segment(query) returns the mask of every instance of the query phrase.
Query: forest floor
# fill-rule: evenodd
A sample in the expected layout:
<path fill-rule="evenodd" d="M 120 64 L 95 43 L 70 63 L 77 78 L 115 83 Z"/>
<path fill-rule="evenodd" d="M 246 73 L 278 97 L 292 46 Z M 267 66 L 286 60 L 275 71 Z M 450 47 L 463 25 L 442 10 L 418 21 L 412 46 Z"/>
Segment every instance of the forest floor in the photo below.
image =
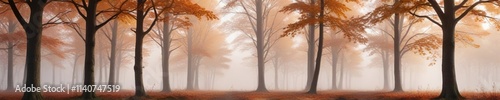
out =
<path fill-rule="evenodd" d="M 216 91 L 175 91 L 170 93 L 154 92 L 148 92 L 148 100 L 180 99 L 197 100 L 249 100 L 247 99 L 256 100 L 266 100 L 270 99 L 277 100 L 322 100 L 328 99 L 329 100 L 374 100 L 372 99 L 379 100 L 405 99 L 418 100 L 426 100 L 431 99 L 438 96 L 440 92 L 422 92 L 424 91 L 416 92 L 388 92 L 374 91 L 370 92 L 350 91 L 321 91 L 316 94 L 307 94 L 303 92 L 287 92 L 283 91 L 259 92 L 238 92 Z M 500 93 L 490 92 L 463 92 L 461 93 L 466 99 L 477 100 L 500 100 Z M 116 100 L 127 99 L 134 95 L 134 91 L 120 91 L 122 92 L 110 93 L 103 93 L 97 92 L 96 94 L 100 99 L 107 100 Z M 43 97 L 48 100 L 60 100 L 77 99 L 82 93 L 42 93 Z M 21 100 L 23 93 L 5 92 L 0 92 L 0 100 Z"/>

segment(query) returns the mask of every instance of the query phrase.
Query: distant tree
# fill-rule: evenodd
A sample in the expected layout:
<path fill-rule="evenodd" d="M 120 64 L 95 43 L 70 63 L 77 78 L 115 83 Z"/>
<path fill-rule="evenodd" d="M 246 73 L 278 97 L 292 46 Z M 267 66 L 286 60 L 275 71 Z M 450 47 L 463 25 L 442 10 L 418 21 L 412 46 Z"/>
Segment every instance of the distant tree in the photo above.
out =
<path fill-rule="evenodd" d="M 364 30 L 364 25 L 361 24 L 362 21 L 366 21 L 361 18 L 352 18 L 348 20 L 350 21 L 345 20 L 347 17 L 345 12 L 350 10 L 346 5 L 341 2 L 337 1 L 330 1 L 326 2 L 323 0 L 318 4 L 314 5 L 310 5 L 300 1 L 291 4 L 283 8 L 281 11 L 290 13 L 294 11 L 298 10 L 302 17 L 299 17 L 299 21 L 288 25 L 283 35 L 281 36 L 293 36 L 297 34 L 299 29 L 311 23 L 319 23 L 320 25 L 318 45 L 318 50 L 316 58 L 316 63 L 314 75 L 312 80 L 311 87 L 307 93 L 315 94 L 316 92 L 317 82 L 319 74 L 319 67 L 321 62 L 321 58 L 323 46 L 323 27 L 325 23 L 329 28 L 341 30 L 344 34 L 344 37 L 352 41 L 364 43 L 366 40 L 362 35 L 357 33 Z M 320 16 L 313 18 L 311 18 L 307 15 L 312 13 Z M 354 0 L 350 2 L 359 2 L 356 0 Z M 325 13 L 329 13 L 326 16 Z"/>
<path fill-rule="evenodd" d="M 177 39 L 173 39 L 172 35 L 174 31 L 180 28 L 187 28 L 192 25 L 189 18 L 186 16 L 192 15 L 198 18 L 205 17 L 208 19 L 217 19 L 215 15 L 210 11 L 209 11 L 195 3 L 189 0 L 169 0 L 165 2 L 161 2 L 157 5 L 160 9 L 160 14 L 159 19 L 163 23 L 157 24 L 158 28 L 153 30 L 153 34 L 150 35 L 153 40 L 162 48 L 162 68 L 163 92 L 171 92 L 169 78 L 169 62 L 170 56 L 172 52 L 181 46 L 177 46 L 171 49 L 171 47 L 173 40 L 179 40 Z M 189 90 L 189 84 L 188 87 Z"/>
<path fill-rule="evenodd" d="M 278 18 L 284 18 L 288 17 L 284 14 L 279 12 L 279 8 L 291 1 L 284 0 L 258 0 L 254 1 L 248 0 L 228 0 L 228 4 L 224 8 L 229 10 L 231 9 L 240 8 L 244 11 L 233 12 L 241 16 L 237 16 L 238 22 L 236 23 L 250 23 L 248 24 L 239 24 L 233 25 L 237 30 L 232 31 L 241 31 L 245 34 L 240 36 L 251 39 L 254 47 L 255 45 L 257 55 L 258 79 L 258 85 L 256 91 L 265 92 L 267 91 L 265 84 L 264 74 L 265 64 L 273 58 L 269 55 L 273 52 L 270 49 L 274 46 L 279 39 L 279 33 L 284 26 L 287 20 Z"/>
<path fill-rule="evenodd" d="M 103 0 L 64 0 L 70 3 L 76 8 L 77 14 L 85 20 L 85 54 L 84 77 L 84 85 L 95 85 L 94 68 L 95 61 L 94 55 L 95 49 L 95 37 L 97 30 L 105 25 L 113 19 L 117 18 L 120 14 L 124 12 L 125 9 L 131 9 L 129 5 L 125 5 L 128 0 L 106 0 L 102 3 Z M 95 98 L 95 92 L 91 91 L 84 91 L 82 94 L 82 98 L 87 99 L 91 99 Z M 98 19 L 96 19 L 102 16 L 108 16 L 101 23 L 97 23 Z"/>

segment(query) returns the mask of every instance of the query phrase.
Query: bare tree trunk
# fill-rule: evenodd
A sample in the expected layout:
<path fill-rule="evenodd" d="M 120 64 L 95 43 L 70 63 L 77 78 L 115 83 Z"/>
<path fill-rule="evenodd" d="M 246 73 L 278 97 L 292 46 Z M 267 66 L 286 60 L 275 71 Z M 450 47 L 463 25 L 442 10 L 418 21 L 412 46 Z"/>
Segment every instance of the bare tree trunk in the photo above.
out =
<path fill-rule="evenodd" d="M 95 35 L 98 28 L 96 26 L 96 11 L 99 0 L 89 0 L 88 2 L 88 6 L 86 10 L 86 15 L 87 13 L 86 20 L 86 28 L 85 53 L 84 76 L 84 85 L 86 86 L 95 85 L 95 77 L 94 73 L 95 59 Z M 93 91 L 83 91 L 82 95 L 83 99 L 92 99 L 96 97 L 95 92 Z"/>
<path fill-rule="evenodd" d="M 98 46 L 99 54 L 98 52 L 99 57 L 98 55 L 99 59 L 98 63 L 99 65 L 99 75 L 98 84 L 102 83 L 103 81 L 103 75 L 104 77 L 103 71 L 104 73 L 103 67 L 103 63 L 104 57 L 101 51 L 103 50 L 102 44 L 98 44 Z"/>
<path fill-rule="evenodd" d="M 343 88 L 344 86 L 343 85 L 345 80 L 344 79 L 345 75 L 344 77 L 345 72 L 344 74 L 344 68 L 346 67 L 345 64 L 345 55 L 343 54 L 341 54 L 340 69 L 340 74 L 339 85 L 338 89 L 342 89 L 341 90 L 345 88 Z"/>
<path fill-rule="evenodd" d="M 306 85 L 305 90 L 309 90 L 310 86 L 311 86 L 312 78 L 314 70 L 314 60 L 315 54 L 314 56 L 315 48 L 315 25 L 313 24 L 309 24 L 308 27 L 308 35 L 309 35 L 307 40 L 308 44 L 307 59 L 307 81 Z M 314 18 L 315 17 L 314 13 L 310 13 L 309 16 L 310 18 Z M 310 5 L 314 5 L 315 4 L 315 0 L 310 0 Z"/>
<path fill-rule="evenodd" d="M 319 23 L 319 42 L 317 56 L 316 61 L 315 65 L 316 64 L 314 72 L 314 75 L 312 81 L 310 90 L 306 93 L 312 94 L 316 94 L 317 90 L 317 85 L 319 76 L 321 60 L 323 48 L 323 42 L 324 34 L 323 36 L 324 23 L 325 22 L 321 21 Z M 320 12 L 319 19 L 323 19 L 324 15 L 325 2 L 324 0 L 320 0 Z"/>
<path fill-rule="evenodd" d="M 279 60 L 278 62 L 279 58 L 278 57 L 274 57 L 274 63 L 273 61 L 274 65 L 273 63 L 274 67 L 274 73 L 275 85 L 275 89 L 278 90 L 279 89 L 278 84 L 278 74 Z"/>
<path fill-rule="evenodd" d="M 8 44 L 7 43 L 8 47 L 7 50 L 8 54 L 7 59 L 8 57 L 7 72 L 7 91 L 14 90 L 13 77 L 13 73 L 14 59 L 13 54 L 14 56 L 14 46 L 13 42 L 9 39 Z M 8 29 L 8 34 L 14 34 L 15 28 L 16 28 L 16 24 L 15 24 L 14 20 L 9 20 Z M 11 37 L 9 35 L 9 38 Z"/>
<path fill-rule="evenodd" d="M 199 86 L 199 78 L 200 80 L 199 75 L 199 66 L 198 62 L 199 64 L 198 60 L 196 63 L 195 61 L 195 66 L 194 75 L 195 73 L 194 78 L 194 89 L 199 90 L 200 89 Z"/>
<path fill-rule="evenodd" d="M 394 16 L 394 52 L 394 67 L 395 83 L 395 87 L 393 91 L 398 92 L 404 91 L 402 90 L 401 79 L 401 71 L 400 66 L 401 68 L 401 62 L 400 43 L 400 32 L 402 31 L 400 31 L 402 27 L 400 27 L 400 24 L 403 22 L 399 22 L 402 20 L 400 20 L 401 18 L 399 13 L 396 13 Z M 395 3 L 399 2 L 399 0 L 395 0 Z"/>
<path fill-rule="evenodd" d="M 455 52 L 455 32 L 456 22 L 454 13 L 450 14 L 447 13 L 443 15 L 444 19 L 441 19 L 442 23 L 443 38 L 442 61 L 442 89 L 439 98 L 450 99 L 463 99 L 458 90 L 457 82 L 456 82 L 454 54 Z M 454 1 L 444 1 L 444 12 L 455 12 L 454 7 Z"/>
<path fill-rule="evenodd" d="M 188 66 L 187 70 L 188 68 L 187 76 L 188 80 L 187 78 L 187 90 L 193 90 L 194 88 L 194 70 L 193 66 L 194 67 L 193 63 L 194 61 L 192 51 L 192 45 L 193 39 L 192 41 L 193 35 L 193 30 L 191 27 L 188 31 L 187 36 L 187 43 L 188 49 L 187 47 L 188 53 Z"/>
<path fill-rule="evenodd" d="M 111 27 L 112 35 L 111 40 L 110 61 L 110 67 L 109 72 L 108 85 L 116 85 L 115 79 L 116 63 L 116 53 L 117 39 L 118 21 L 116 20 L 115 19 Z"/>
<path fill-rule="evenodd" d="M 40 66 L 41 42 L 42 30 L 43 30 L 42 26 L 43 10 L 48 1 L 44 0 L 39 0 L 28 2 L 27 2 L 29 6 L 30 10 L 30 15 L 28 23 L 25 19 L 24 19 L 13 0 L 8 0 L 9 4 L 10 7 L 12 11 L 21 25 L 22 25 L 27 37 L 26 60 L 26 66 L 25 66 L 27 71 L 26 76 L 26 83 L 25 83 L 27 86 L 40 87 Z M 27 100 L 43 99 L 41 93 L 39 92 L 24 92 L 23 98 L 21 99 L 25 100 L 29 99 Z"/>
<path fill-rule="evenodd" d="M 164 15 L 166 20 L 163 21 L 163 29 L 162 46 L 162 72 L 163 78 L 162 76 L 163 82 L 163 88 L 162 92 L 169 92 L 171 91 L 169 79 L 169 66 L 170 48 L 171 40 L 170 26 L 170 17 L 168 13 L 164 13 L 166 14 Z"/>
<path fill-rule="evenodd" d="M 336 50 L 335 51 L 333 46 L 329 47 L 331 48 L 332 62 L 332 84 L 331 82 L 332 86 L 332 90 L 336 90 L 338 89 L 337 84 L 337 69 L 338 57 L 338 53 Z"/>
<path fill-rule="evenodd" d="M 389 74 L 390 74 L 389 69 L 390 65 L 389 67 L 389 55 L 387 51 L 383 51 L 382 57 L 384 77 L 384 85 L 383 90 L 388 90 L 390 89 L 389 82 L 389 77 L 390 79 Z"/>
<path fill-rule="evenodd" d="M 135 76 L 135 97 L 141 97 L 146 96 L 146 94 L 143 83 L 143 68 L 144 66 L 142 65 L 143 55 L 142 56 L 143 41 L 144 37 L 146 34 L 143 28 L 145 16 L 144 13 L 144 7 L 146 0 L 138 0 L 137 3 L 137 9 L 136 36 L 135 56 L 134 74 Z"/>
<path fill-rule="evenodd" d="M 263 1 L 261 0 L 257 0 L 255 1 L 256 11 L 256 17 L 257 15 L 256 22 L 256 27 L 257 25 L 256 31 L 257 29 L 256 35 L 257 45 L 256 50 L 257 48 L 258 66 L 258 83 L 257 90 L 255 91 L 262 92 L 267 92 L 267 90 L 265 84 L 264 70 L 265 66 L 264 57 L 264 46 L 263 42 L 264 42 L 263 19 L 264 19 L 262 5 L 263 7 Z"/>
<path fill-rule="evenodd" d="M 123 53 L 122 55 L 123 51 L 122 50 L 118 50 L 118 52 L 120 52 L 118 55 L 117 61 L 118 61 L 116 68 L 116 79 L 115 84 L 120 84 L 120 70 L 122 66 L 121 67 L 121 63 L 124 61 L 122 61 L 123 57 Z"/>

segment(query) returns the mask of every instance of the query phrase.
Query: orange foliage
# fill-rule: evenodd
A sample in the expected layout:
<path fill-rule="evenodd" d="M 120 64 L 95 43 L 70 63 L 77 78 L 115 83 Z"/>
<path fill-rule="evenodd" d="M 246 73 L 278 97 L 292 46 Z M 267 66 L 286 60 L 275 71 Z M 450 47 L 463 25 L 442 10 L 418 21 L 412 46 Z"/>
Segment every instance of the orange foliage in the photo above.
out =
<path fill-rule="evenodd" d="M 344 37 L 352 41 L 364 43 L 367 42 L 366 38 L 359 33 L 364 32 L 365 27 L 366 26 L 362 24 L 368 20 L 358 17 L 360 18 L 353 18 L 355 17 L 348 18 L 346 12 L 352 10 L 345 5 L 342 1 L 330 0 L 325 2 L 325 10 L 326 14 L 324 18 L 325 25 L 335 30 L 340 30 L 344 33 Z M 299 21 L 288 25 L 285 29 L 284 34 L 281 35 L 282 37 L 287 36 L 293 36 L 297 34 L 302 28 L 310 24 L 315 24 L 320 22 L 320 18 L 319 20 L 318 17 L 309 17 L 311 13 L 315 16 L 318 16 L 320 11 L 320 7 L 319 3 L 315 3 L 313 6 L 305 2 L 301 1 L 296 2 L 284 7 L 279 11 L 282 12 L 290 13 L 298 10 L 300 14 Z M 359 3 L 359 0 L 345 0 L 345 2 L 352 2 Z"/>

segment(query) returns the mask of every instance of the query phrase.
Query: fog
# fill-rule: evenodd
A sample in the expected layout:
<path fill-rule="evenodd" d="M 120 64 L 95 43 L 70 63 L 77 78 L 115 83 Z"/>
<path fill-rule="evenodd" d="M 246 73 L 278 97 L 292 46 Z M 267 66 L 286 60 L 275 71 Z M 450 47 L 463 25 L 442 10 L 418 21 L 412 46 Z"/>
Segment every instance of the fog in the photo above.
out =
<path fill-rule="evenodd" d="M 230 91 L 254 91 L 258 85 L 257 54 L 252 35 L 254 30 L 244 14 L 237 13 L 244 12 L 242 7 L 225 8 L 226 2 L 221 2 L 198 0 L 192 0 L 201 6 L 215 12 L 219 19 L 210 21 L 203 18 L 199 19 L 189 15 L 190 21 L 197 20 L 190 28 L 181 28 L 173 32 L 172 48 L 175 48 L 170 57 L 170 85 L 173 91 L 185 90 L 187 86 L 187 67 L 188 60 L 187 35 L 190 30 L 194 32 L 194 54 L 199 57 L 198 90 Z M 266 88 L 272 91 L 302 91 L 306 88 L 307 76 L 307 35 L 303 32 L 294 36 L 280 37 L 287 25 L 296 21 L 300 16 L 298 12 L 286 13 L 278 12 L 283 7 L 296 1 L 276 0 L 276 4 L 268 4 L 276 7 L 269 11 L 271 15 L 277 14 L 276 25 L 265 21 L 265 25 L 277 30 L 275 35 L 269 35 L 271 43 L 275 43 L 268 49 L 269 55 L 266 59 L 264 77 Z M 500 51 L 500 35 L 497 29 L 485 22 L 480 22 L 484 24 L 472 26 L 456 26 L 471 32 L 463 32 L 472 34 L 472 43 L 480 46 L 478 48 L 461 42 L 457 42 L 455 57 L 456 75 L 459 91 L 484 92 L 500 92 L 499 86 L 500 58 L 497 52 Z M 353 43 L 348 40 L 342 40 L 344 36 L 335 34 L 336 29 L 327 29 L 325 42 L 332 42 L 332 45 L 344 48 L 339 59 L 339 64 L 343 69 L 342 73 L 337 69 L 337 83 L 339 90 L 368 91 L 378 91 L 384 89 L 384 71 L 381 57 L 364 50 L 368 44 Z M 84 43 L 72 29 L 63 25 L 57 25 L 46 30 L 44 35 L 59 39 L 65 43 L 58 47 L 62 57 L 57 56 L 46 46 L 42 51 L 40 81 L 41 85 L 83 84 L 83 56 Z M 415 51 L 410 51 L 403 56 L 401 62 L 402 87 L 404 91 L 440 91 L 442 86 L 441 61 L 441 45 L 440 48 L 434 51 L 438 57 L 429 59 L 429 55 L 422 55 Z M 144 87 L 146 91 L 162 91 L 162 49 L 152 37 L 146 36 L 144 41 L 143 76 Z M 121 36 L 119 41 L 122 56 L 117 75 L 117 82 L 124 90 L 135 90 L 134 77 L 134 34 L 129 30 L 135 25 L 120 23 Z M 98 31 L 96 38 L 96 61 L 94 74 L 96 84 L 108 84 L 110 43 L 104 34 L 110 34 Z M 318 90 L 325 91 L 332 90 L 332 69 L 331 54 L 325 45 L 318 84 Z M 13 83 L 18 86 L 23 84 L 25 60 L 25 49 L 15 49 Z M 7 89 L 7 50 L 0 49 L 0 90 Z M 415 33 L 426 32 L 433 34 L 442 34 L 440 28 L 427 21 L 415 25 L 411 30 Z M 354 9 L 349 16 L 363 15 L 367 13 L 366 9 L 373 9 L 373 7 L 352 4 L 351 7 L 361 7 L 362 9 Z M 393 59 L 390 55 L 389 60 L 390 71 L 389 82 L 390 89 L 394 88 Z M 384 35 L 377 31 L 367 29 L 366 36 L 379 35 Z M 274 64 L 273 57 L 280 57 L 279 64 Z M 0 41 L 0 48 L 8 44 Z M 7 30 L 2 28 L 0 34 L 4 34 Z M 381 24 L 376 27 L 382 27 L 389 24 Z M 375 2 L 368 2 L 364 5 L 368 5 Z M 72 72 L 76 67 L 76 73 Z M 0 23 L 7 23 L 5 20 Z"/>

